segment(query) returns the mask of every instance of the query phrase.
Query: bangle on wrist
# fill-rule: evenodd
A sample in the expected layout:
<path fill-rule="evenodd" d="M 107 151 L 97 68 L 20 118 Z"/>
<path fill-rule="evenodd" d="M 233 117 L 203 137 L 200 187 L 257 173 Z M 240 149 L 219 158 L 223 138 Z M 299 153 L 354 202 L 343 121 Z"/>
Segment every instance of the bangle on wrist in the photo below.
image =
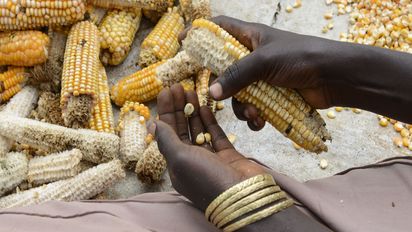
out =
<path fill-rule="evenodd" d="M 262 174 L 248 179 L 230 188 L 218 196 L 215 200 L 210 203 L 205 212 L 206 218 L 213 224 L 224 231 L 234 231 L 267 217 L 293 205 L 293 201 L 288 199 L 286 193 L 282 191 L 279 186 L 277 186 L 272 176 L 268 174 Z M 257 210 L 261 208 L 264 208 L 250 215 L 246 215 L 249 213 Z"/>

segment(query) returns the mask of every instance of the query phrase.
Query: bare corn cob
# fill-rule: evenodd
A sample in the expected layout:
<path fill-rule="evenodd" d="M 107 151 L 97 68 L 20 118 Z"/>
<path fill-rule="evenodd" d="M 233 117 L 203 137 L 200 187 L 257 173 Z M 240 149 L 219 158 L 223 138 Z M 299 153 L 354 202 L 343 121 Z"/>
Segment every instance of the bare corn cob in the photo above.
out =
<path fill-rule="evenodd" d="M 183 14 L 184 14 L 186 22 L 191 22 L 197 19 L 198 19 L 202 18 L 207 19 L 211 18 L 211 13 L 210 4 L 209 0 L 180 0 L 180 6 Z"/>
<path fill-rule="evenodd" d="M 160 180 L 167 167 L 166 161 L 164 157 L 160 152 L 156 141 L 154 141 L 149 144 L 148 148 L 144 151 L 142 158 L 137 162 L 135 171 L 138 177 L 142 182 L 150 184 L 154 183 Z"/>
<path fill-rule="evenodd" d="M 260 111 L 261 117 L 272 124 L 276 129 L 302 147 L 310 151 L 318 153 L 324 151 L 328 151 L 324 141 L 331 139 L 330 134 L 326 131 L 325 123 L 316 110 L 311 108 L 296 91 L 288 89 L 273 87 L 263 81 L 260 81 L 251 85 L 238 93 L 235 97 L 241 102 L 254 104 Z M 201 63 L 206 65 L 212 71 L 218 75 L 222 73 L 232 64 L 250 53 L 248 49 L 242 45 L 233 37 L 217 25 L 209 21 L 202 19 L 193 21 L 193 29 L 189 32 L 187 37 L 183 42 L 186 52 Z"/>
<path fill-rule="evenodd" d="M 146 148 L 145 140 L 147 133 L 146 124 L 146 120 L 150 119 L 150 113 L 149 108 L 142 104 L 137 103 L 133 102 L 126 102 L 121 109 L 120 117 L 119 121 L 120 141 L 120 150 L 121 160 L 126 164 L 140 160 Z"/>
<path fill-rule="evenodd" d="M 14 115 L 18 117 L 27 117 L 30 113 L 35 105 L 38 97 L 38 90 L 30 86 L 26 86 L 26 87 L 22 89 L 19 93 L 15 95 L 0 113 L 1 114 L 9 114 Z M 8 152 L 9 152 L 14 142 L 14 141 L 5 137 L 0 136 L 0 157 L 2 157 Z"/>
<path fill-rule="evenodd" d="M 178 36 L 184 29 L 184 21 L 175 7 L 163 15 L 151 33 L 146 37 L 141 46 L 141 50 L 139 56 L 139 62 L 138 62 L 141 67 L 146 67 L 153 64 L 157 63 L 159 61 L 165 60 L 171 58 L 176 55 L 180 47 L 178 40 Z"/>
<path fill-rule="evenodd" d="M 29 182 L 35 185 L 43 184 L 65 179 L 72 177 L 76 175 L 81 171 L 80 162 L 82 158 L 82 154 L 80 150 L 76 149 L 72 149 L 74 150 L 65 151 L 61 153 L 53 154 L 42 157 L 35 157 L 30 160 L 28 166 L 28 171 L 27 178 Z"/>
<path fill-rule="evenodd" d="M 47 58 L 47 49 L 50 43 L 49 38 L 47 35 L 39 31 L 17 31 L 13 32 L 0 32 L 0 66 L 4 65 L 23 66 L 32 66 L 44 63 Z"/>
<path fill-rule="evenodd" d="M 116 157 L 119 150 L 119 137 L 113 134 L 101 132 L 97 132 L 93 130 L 81 129 L 76 130 L 56 125 L 41 122 L 34 120 L 16 117 L 16 116 L 7 115 L 0 114 L 0 135 L 16 141 L 20 143 L 29 145 L 35 148 L 44 150 L 48 152 L 59 152 L 75 148 L 80 149 L 83 154 L 83 159 L 96 163 L 101 163 L 112 159 Z"/>
<path fill-rule="evenodd" d="M 169 6 L 173 5 L 174 0 L 91 0 L 88 2 L 94 5 L 94 6 L 111 9 L 114 8 L 120 9 L 129 8 L 139 8 L 153 10 L 162 11 L 166 11 Z"/>
<path fill-rule="evenodd" d="M 142 16 L 141 9 L 137 8 L 132 9 L 122 10 L 112 10 L 107 13 L 102 22 L 99 28 L 101 39 L 101 50 L 102 48 L 101 60 L 103 64 L 117 65 L 123 62 L 127 56 L 129 52 L 133 42 L 136 33 L 140 25 L 141 17 Z"/>
<path fill-rule="evenodd" d="M 86 21 L 75 24 L 71 29 L 67 41 L 63 67 L 62 80 L 61 100 L 62 114 L 66 126 L 74 128 L 87 128 L 91 116 L 93 108 L 97 102 L 97 95 L 99 72 L 99 59 L 100 45 L 98 31 L 97 27 L 93 23 Z"/>
<path fill-rule="evenodd" d="M 39 121 L 63 126 L 64 122 L 62 116 L 60 105 L 60 94 L 55 94 L 51 92 L 43 92 L 40 96 L 38 101 L 37 104 L 37 108 L 30 113 L 30 118 L 33 118 Z"/>
<path fill-rule="evenodd" d="M 188 78 L 202 68 L 202 67 L 188 56 L 185 51 L 183 51 L 178 53 L 175 57 L 170 59 L 165 62 L 160 62 L 143 69 L 133 74 L 122 79 L 113 86 L 111 90 L 111 96 L 113 101 L 119 106 L 123 105 L 126 101 L 141 102 L 143 103 L 155 99 L 164 86 L 171 86 L 172 84 L 177 83 L 184 79 Z"/>
<path fill-rule="evenodd" d="M 27 178 L 28 162 L 26 155 L 21 153 L 9 153 L 4 157 L 0 159 L 0 196 L 16 187 Z"/>
<path fill-rule="evenodd" d="M 125 177 L 125 172 L 120 161 L 118 160 L 113 160 L 113 161 L 96 166 L 81 173 L 74 177 L 64 180 L 59 181 L 46 185 L 7 196 L 0 199 L 0 208 L 5 208 L 20 207 L 44 203 L 51 200 L 64 201 L 76 201 L 89 199 L 102 192 L 117 181 Z"/>
<path fill-rule="evenodd" d="M 0 1 L 0 31 L 13 30 L 24 30 L 44 27 L 49 26 L 53 26 L 70 25 L 82 19 L 85 12 L 85 0 L 70 0 L 48 1 L 41 0 L 19 1 L 4 1 Z"/>
<path fill-rule="evenodd" d="M 114 123 L 113 112 L 110 97 L 108 82 L 105 68 L 100 64 L 98 95 L 97 103 L 94 107 L 92 116 L 89 122 L 89 127 L 94 130 L 101 132 L 114 133 Z"/>
<path fill-rule="evenodd" d="M 0 74 L 0 104 L 7 101 L 21 90 L 24 86 L 26 82 L 27 78 L 27 74 L 24 69 L 25 68 L 19 67 L 9 67 L 7 71 L 3 73 Z"/>
<path fill-rule="evenodd" d="M 183 87 L 185 91 L 194 91 L 195 89 L 195 85 L 194 81 L 190 78 L 186 79 L 185 79 L 181 81 L 180 82 L 180 83 Z"/>

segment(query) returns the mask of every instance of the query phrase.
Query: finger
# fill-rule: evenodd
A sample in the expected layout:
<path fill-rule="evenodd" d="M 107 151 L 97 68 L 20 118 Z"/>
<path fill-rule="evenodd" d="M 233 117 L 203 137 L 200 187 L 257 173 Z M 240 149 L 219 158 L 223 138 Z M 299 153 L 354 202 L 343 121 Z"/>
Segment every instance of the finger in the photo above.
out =
<path fill-rule="evenodd" d="M 261 118 L 259 117 L 254 120 L 250 121 L 247 122 L 247 123 L 250 129 L 254 131 L 259 131 L 264 128 L 265 124 L 265 121 Z"/>
<path fill-rule="evenodd" d="M 242 103 L 238 101 L 234 98 L 232 98 L 232 107 L 234 112 L 236 116 L 239 120 L 248 121 L 252 121 L 259 117 L 258 109 L 253 105 L 252 104 Z"/>
<path fill-rule="evenodd" d="M 246 56 L 232 65 L 221 75 L 217 79 L 210 87 L 210 93 L 212 97 L 216 100 L 222 100 L 230 97 L 234 95 L 244 88 L 257 81 L 257 80 L 264 79 L 267 74 L 265 67 L 268 66 L 264 64 L 265 59 L 261 56 L 260 48 Z"/>
<path fill-rule="evenodd" d="M 197 95 L 194 91 L 189 91 L 187 92 L 186 93 L 186 101 L 189 103 L 193 104 L 194 108 L 194 110 L 193 114 L 189 118 L 190 132 L 192 139 L 192 143 L 196 145 L 197 145 L 196 140 L 197 136 L 201 133 L 205 133 L 206 132 L 202 121 L 200 117 L 199 110 L 200 107 Z M 210 150 L 212 150 L 209 144 L 205 142 L 202 146 Z"/>
<path fill-rule="evenodd" d="M 228 149 L 234 149 L 233 145 L 232 144 L 228 139 L 225 133 L 221 127 L 219 126 L 215 117 L 211 111 L 207 106 L 205 106 L 200 108 L 200 116 L 206 128 L 206 131 L 210 133 L 212 138 L 212 145 L 215 151 L 218 152 Z"/>
<path fill-rule="evenodd" d="M 179 34 L 178 40 L 180 45 L 182 45 L 182 41 L 186 38 L 187 34 L 190 30 L 191 29 L 191 25 L 187 27 Z"/>
<path fill-rule="evenodd" d="M 173 97 L 174 104 L 174 108 L 176 124 L 176 130 L 179 137 L 183 142 L 187 144 L 191 144 L 189 136 L 188 125 L 188 123 L 184 113 L 184 108 L 186 103 L 185 98 L 185 94 L 182 85 L 178 84 L 174 84 L 170 89 Z"/>
<path fill-rule="evenodd" d="M 165 157 L 169 166 L 171 164 L 176 160 L 176 158 L 181 152 L 184 148 L 184 144 L 177 135 L 176 133 L 170 125 L 162 121 L 159 120 L 155 122 L 155 136 L 160 151 Z"/>
<path fill-rule="evenodd" d="M 174 131 L 177 131 L 176 126 L 176 122 L 174 104 L 173 96 L 169 88 L 164 88 L 160 93 L 157 98 L 157 106 L 159 117 L 160 120 L 166 123 L 172 127 Z"/>

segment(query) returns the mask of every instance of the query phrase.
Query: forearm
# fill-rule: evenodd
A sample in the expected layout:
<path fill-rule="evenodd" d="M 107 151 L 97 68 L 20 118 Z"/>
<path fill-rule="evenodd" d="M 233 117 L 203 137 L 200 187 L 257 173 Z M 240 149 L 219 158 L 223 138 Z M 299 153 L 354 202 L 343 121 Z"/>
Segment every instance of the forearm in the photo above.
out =
<path fill-rule="evenodd" d="M 311 232 L 330 232 L 331 230 L 326 227 L 315 220 L 310 218 L 293 206 L 289 208 L 271 216 L 267 218 L 252 224 L 238 231 L 241 232 L 264 232 L 268 231 L 275 232 L 298 232 L 302 231 Z"/>
<path fill-rule="evenodd" d="M 330 64 L 325 66 L 323 77 L 330 88 L 332 105 L 347 106 L 360 108 L 374 112 L 406 122 L 412 122 L 412 108 L 406 106 L 412 105 L 412 55 L 407 53 L 397 52 L 387 49 L 383 49 L 370 46 L 358 45 L 346 43 L 337 43 L 336 47 L 329 48 L 331 59 L 322 61 Z"/>

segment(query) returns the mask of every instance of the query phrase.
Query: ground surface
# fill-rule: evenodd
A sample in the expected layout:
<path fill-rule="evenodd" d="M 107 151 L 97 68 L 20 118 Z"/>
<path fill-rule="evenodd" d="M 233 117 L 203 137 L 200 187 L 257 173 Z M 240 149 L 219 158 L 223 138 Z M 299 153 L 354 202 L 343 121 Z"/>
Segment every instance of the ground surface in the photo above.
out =
<path fill-rule="evenodd" d="M 217 117 L 224 130 L 237 136 L 235 147 L 244 154 L 259 160 L 276 170 L 302 181 L 319 178 L 327 177 L 351 167 L 373 163 L 388 157 L 411 154 L 404 149 L 399 149 L 392 145 L 392 139 L 396 134 L 391 127 L 385 128 L 380 128 L 375 114 L 364 112 L 355 115 L 352 111 L 345 111 L 337 114 L 336 119 L 332 120 L 326 117 L 326 111 L 321 112 L 327 122 L 327 126 L 333 137 L 333 142 L 329 144 L 329 151 L 319 156 L 302 151 L 295 150 L 290 142 L 268 125 L 261 132 L 253 132 L 248 129 L 246 124 L 237 120 L 232 111 L 229 100 L 227 100 L 225 109 L 219 112 Z M 327 23 L 323 18 L 324 13 L 334 9 L 333 5 L 327 7 L 324 0 L 302 0 L 303 6 L 289 14 L 284 9 L 288 3 L 293 4 L 293 1 L 281 0 L 211 0 L 214 15 L 227 15 L 248 21 L 263 23 L 281 29 L 309 35 L 318 36 L 338 40 L 339 33 L 347 30 L 348 25 L 346 16 L 334 17 L 335 28 L 326 34 L 322 34 L 321 29 Z M 171 184 L 166 174 L 163 182 L 157 185 L 148 187 L 140 184 L 135 175 L 129 172 L 126 179 L 111 187 L 107 192 L 109 198 L 124 198 L 148 191 L 164 191 L 171 190 Z M 111 84 L 115 83 L 119 78 L 132 73 L 139 69 L 135 64 L 138 56 L 140 43 L 150 30 L 153 25 L 145 21 L 139 30 L 132 50 L 127 60 L 121 66 L 109 69 L 108 73 Z M 328 159 L 329 165 L 326 170 L 321 170 L 318 165 L 320 158 Z M 155 112 L 154 104 L 152 103 L 153 112 Z"/>

